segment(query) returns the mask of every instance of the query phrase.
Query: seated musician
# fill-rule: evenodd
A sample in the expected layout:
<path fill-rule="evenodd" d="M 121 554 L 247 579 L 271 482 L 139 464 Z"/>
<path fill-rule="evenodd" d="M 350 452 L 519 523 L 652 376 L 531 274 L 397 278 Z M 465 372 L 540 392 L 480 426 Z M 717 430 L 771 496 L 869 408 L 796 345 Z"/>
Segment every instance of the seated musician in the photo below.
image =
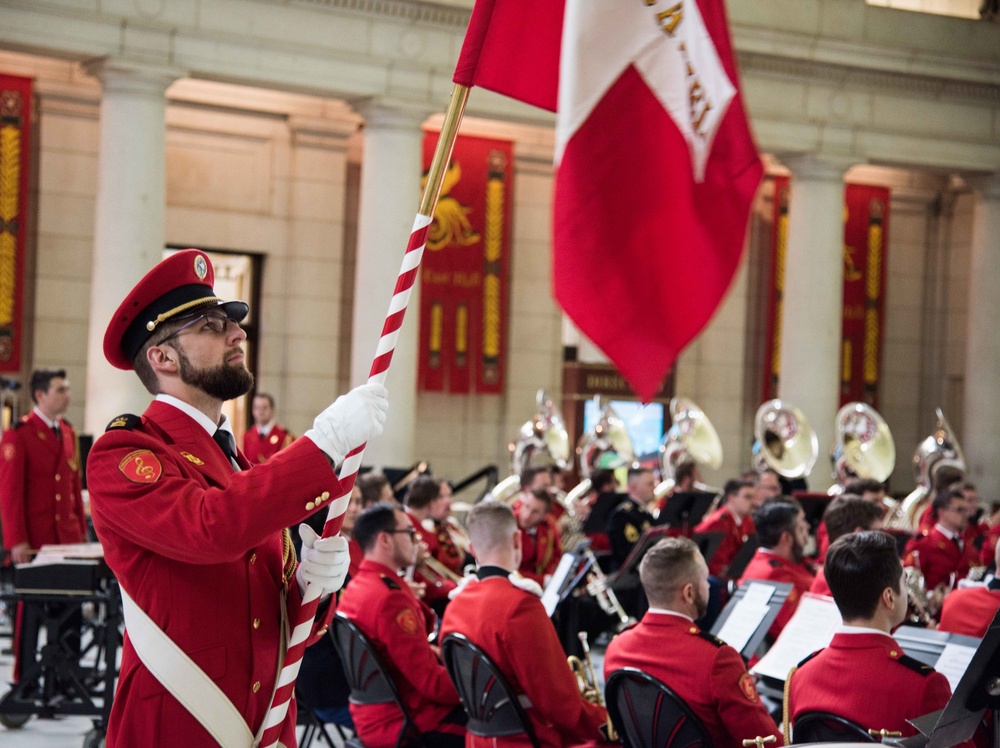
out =
<path fill-rule="evenodd" d="M 685 493 L 695 490 L 695 484 L 700 481 L 700 476 L 698 472 L 697 463 L 690 461 L 686 461 L 678 465 L 674 473 L 674 487 L 657 502 L 656 509 L 657 514 L 661 513 L 664 509 L 671 496 L 676 493 Z"/>
<path fill-rule="evenodd" d="M 373 643 L 426 744 L 445 747 L 464 745 L 465 717 L 456 692 L 437 653 L 428 642 L 428 634 L 433 631 L 436 619 L 430 608 L 415 597 L 406 583 L 398 575 L 398 571 L 412 563 L 416 540 L 416 532 L 407 514 L 395 504 L 380 502 L 363 511 L 354 525 L 354 536 L 364 552 L 364 559 L 358 573 L 344 589 L 337 610 L 350 618 Z M 361 705 L 351 702 L 350 711 L 359 737 L 367 748 L 395 747 L 402 724 L 402 714 L 394 703 Z"/>
<path fill-rule="evenodd" d="M 959 488 L 965 477 L 964 471 L 955 465 L 946 464 L 933 471 L 933 481 L 930 494 L 930 501 L 922 512 L 918 521 L 918 533 L 923 534 L 930 531 L 937 521 L 937 513 L 933 506 L 933 499 L 939 495 L 946 494 L 954 488 Z"/>
<path fill-rule="evenodd" d="M 954 590 L 945 597 L 938 630 L 978 637 L 982 638 L 1000 607 L 1000 580 L 994 575 L 990 575 L 985 584 Z M 994 548 L 994 565 L 1000 563 L 1000 544 Z"/>
<path fill-rule="evenodd" d="M 810 589 L 815 574 L 804 562 L 804 546 L 808 540 L 809 530 L 801 505 L 793 499 L 779 498 L 769 500 L 754 512 L 753 517 L 760 546 L 747 566 L 740 580 L 741 585 L 752 580 L 792 583 L 793 587 L 768 633 L 772 640 L 776 639 L 795 611 L 802 594 Z"/>
<path fill-rule="evenodd" d="M 778 474 L 773 469 L 767 468 L 756 474 L 754 481 L 754 505 L 755 509 L 763 505 L 767 500 L 776 498 L 782 495 L 782 488 Z"/>
<path fill-rule="evenodd" d="M 895 540 L 887 533 L 866 531 L 843 536 L 832 544 L 826 559 L 826 574 L 834 599 L 843 619 L 843 625 L 827 648 L 810 656 L 788 675 L 789 713 L 793 721 L 807 711 L 826 711 L 856 722 L 866 729 L 897 731 L 908 737 L 917 731 L 906 721 L 943 708 L 952 694 L 947 679 L 932 668 L 906 655 L 890 634 L 907 616 L 907 593 Z"/>
<path fill-rule="evenodd" d="M 600 496 L 604 494 L 618 492 L 617 480 L 612 470 L 600 469 L 592 472 L 590 476 L 591 484 L 590 490 L 576 501 L 572 507 L 575 512 L 576 520 L 581 526 L 585 525 Z M 587 532 L 586 536 L 591 542 L 590 549 L 596 553 L 610 551 L 610 544 L 606 532 Z"/>
<path fill-rule="evenodd" d="M 405 507 L 417 532 L 418 539 L 423 545 L 427 555 L 455 575 L 459 575 L 464 564 L 464 554 L 456 546 L 449 531 L 447 522 L 451 508 L 451 487 L 446 481 L 423 474 L 410 483 L 405 496 Z M 426 585 L 426 602 L 440 614 L 447 603 L 449 593 L 456 587 L 456 581 L 446 574 L 433 571 L 419 564 L 415 577 Z"/>
<path fill-rule="evenodd" d="M 514 511 L 519 532 L 522 551 L 519 569 L 521 575 L 543 586 L 555 571 L 563 553 L 560 536 L 557 526 L 551 515 L 551 509 L 554 499 L 547 490 L 538 489 L 524 497 L 521 504 Z"/>
<path fill-rule="evenodd" d="M 395 500 L 392 488 L 388 480 L 382 473 L 373 471 L 358 477 L 356 483 L 361 490 L 362 498 L 362 509 L 381 501 L 390 502 Z"/>
<path fill-rule="evenodd" d="M 761 702 L 751 676 L 738 652 L 714 636 L 702 632 L 694 622 L 704 613 L 708 603 L 708 568 L 696 545 L 687 538 L 668 538 L 658 542 L 644 555 L 639 568 L 640 579 L 650 606 L 640 622 L 616 637 L 608 646 L 604 662 L 605 678 L 616 669 L 634 667 L 659 679 L 674 691 L 701 720 L 717 748 L 741 747 L 742 740 L 773 735 L 778 741 L 772 745 L 782 745 L 781 733 Z"/>
<path fill-rule="evenodd" d="M 849 533 L 867 530 L 877 530 L 882 528 L 883 510 L 881 504 L 877 504 L 856 495 L 845 493 L 832 500 L 824 513 L 822 525 L 827 528 L 830 543 Z M 818 595 L 833 596 L 826 581 L 824 568 L 820 566 L 809 591 Z"/>
<path fill-rule="evenodd" d="M 989 542 L 991 529 L 988 521 L 983 518 L 983 509 L 980 505 L 978 493 L 974 483 L 966 482 L 954 482 L 947 490 L 960 490 L 965 500 L 968 520 L 962 538 L 965 545 L 971 546 L 974 557 L 971 561 L 973 566 L 988 565 L 993 562 L 993 548 L 996 543 L 996 536 Z M 917 529 L 922 533 L 928 532 L 936 524 L 938 518 L 931 503 L 922 515 Z"/>
<path fill-rule="evenodd" d="M 976 552 L 972 545 L 964 540 L 964 536 L 969 517 L 967 501 L 960 487 L 936 495 L 932 503 L 932 508 L 938 520 L 933 528 L 925 534 L 907 543 L 904 565 L 918 567 L 924 576 L 926 588 L 932 590 L 941 586 L 951 589 L 958 580 L 967 576 L 970 567 L 977 564 Z"/>
<path fill-rule="evenodd" d="M 841 496 L 854 495 L 880 507 L 884 516 L 885 508 L 883 501 L 885 494 L 884 485 L 878 481 L 868 478 L 854 478 L 846 483 Z M 825 511 L 824 518 L 819 524 L 816 531 L 816 543 L 817 547 L 816 562 L 822 564 L 830 544 L 835 538 L 830 538 L 826 522 Z M 828 511 L 834 502 L 831 502 L 826 511 Z"/>
<path fill-rule="evenodd" d="M 502 672 L 526 709 L 526 714 L 541 745 L 555 747 L 600 739 L 607 716 L 604 708 L 588 702 L 580 695 L 575 678 L 567 663 L 556 632 L 541 603 L 537 586 L 510 574 L 518 567 L 522 536 L 511 509 L 503 502 L 489 501 L 476 504 L 467 517 L 466 526 L 479 567 L 476 578 L 465 585 L 455 597 L 445 612 L 441 630 L 442 638 L 452 632 L 460 633 L 484 650 Z M 530 745 L 525 734 L 499 738 L 478 738 L 468 734 L 466 745 L 472 748 L 504 748 Z"/>
<path fill-rule="evenodd" d="M 723 489 L 722 506 L 697 525 L 693 531 L 700 533 L 721 532 L 725 534 L 709 565 L 710 573 L 716 576 L 722 576 L 748 538 L 755 530 L 752 517 L 754 492 L 752 482 L 734 479 L 727 481 Z"/>
<path fill-rule="evenodd" d="M 655 480 L 653 473 L 647 468 L 629 469 L 627 480 L 627 498 L 612 511 L 607 520 L 606 529 L 611 547 L 613 568 L 617 569 L 622 565 L 637 542 L 653 521 L 648 507 L 654 498 Z"/>
<path fill-rule="evenodd" d="M 550 469 L 546 467 L 526 467 L 520 474 L 520 492 L 511 503 L 512 508 L 516 509 L 520 506 L 521 502 L 536 491 L 541 490 L 547 492 L 551 492 L 553 485 L 552 474 Z"/>

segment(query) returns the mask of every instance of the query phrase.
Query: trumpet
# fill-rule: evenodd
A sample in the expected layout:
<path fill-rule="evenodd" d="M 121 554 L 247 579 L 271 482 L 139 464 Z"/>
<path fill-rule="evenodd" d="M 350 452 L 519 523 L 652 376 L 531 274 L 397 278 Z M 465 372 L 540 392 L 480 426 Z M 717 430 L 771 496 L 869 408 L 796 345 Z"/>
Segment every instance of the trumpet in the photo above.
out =
<path fill-rule="evenodd" d="M 588 547 L 583 554 L 592 566 L 587 576 L 587 592 L 594 597 L 602 611 L 608 615 L 617 617 L 623 626 L 627 625 L 631 620 L 620 603 L 614 591 L 607 585 L 607 577 L 601 569 L 593 552 Z"/>
<path fill-rule="evenodd" d="M 584 654 L 584 659 L 571 655 L 566 659 L 576 679 L 581 697 L 588 702 L 605 708 L 603 697 L 597 683 L 596 673 L 593 666 L 587 632 L 582 630 L 578 635 Z M 615 743 L 619 740 L 609 715 L 607 719 L 607 730 L 608 738 Z"/>

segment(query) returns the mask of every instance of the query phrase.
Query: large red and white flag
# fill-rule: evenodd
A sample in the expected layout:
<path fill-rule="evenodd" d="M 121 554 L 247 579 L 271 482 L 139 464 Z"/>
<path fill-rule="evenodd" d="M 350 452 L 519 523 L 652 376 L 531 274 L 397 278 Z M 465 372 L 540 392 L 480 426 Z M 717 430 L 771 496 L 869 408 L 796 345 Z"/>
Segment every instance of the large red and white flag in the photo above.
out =
<path fill-rule="evenodd" d="M 750 207 L 763 171 L 743 107 L 722 0 L 477 0 L 455 75 L 455 83 L 480 86 L 557 112 L 553 235 L 555 296 L 574 323 L 607 355 L 641 398 L 648 400 L 656 394 L 680 351 L 703 329 L 722 300 L 741 257 Z"/>

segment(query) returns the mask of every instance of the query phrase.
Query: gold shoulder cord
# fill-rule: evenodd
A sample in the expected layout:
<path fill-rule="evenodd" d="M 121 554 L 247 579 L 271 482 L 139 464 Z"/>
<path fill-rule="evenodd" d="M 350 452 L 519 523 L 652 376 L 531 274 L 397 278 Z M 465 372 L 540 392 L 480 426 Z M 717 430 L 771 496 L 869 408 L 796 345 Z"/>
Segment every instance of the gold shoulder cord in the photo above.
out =
<path fill-rule="evenodd" d="M 791 680 L 794 673 L 798 669 L 797 666 L 790 669 L 785 681 L 783 692 L 782 715 L 782 725 L 785 745 L 791 745 L 791 732 L 789 702 Z"/>
<path fill-rule="evenodd" d="M 294 576 L 297 560 L 289 529 L 285 527 L 282 531 L 282 563 L 283 569 L 282 578 L 283 584 L 287 587 Z"/>

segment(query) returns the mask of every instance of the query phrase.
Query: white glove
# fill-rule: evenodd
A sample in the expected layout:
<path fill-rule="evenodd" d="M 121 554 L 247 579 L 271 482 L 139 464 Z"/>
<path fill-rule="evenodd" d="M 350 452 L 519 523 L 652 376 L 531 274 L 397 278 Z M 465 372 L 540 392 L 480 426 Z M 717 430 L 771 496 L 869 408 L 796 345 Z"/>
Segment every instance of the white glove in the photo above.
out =
<path fill-rule="evenodd" d="M 321 539 L 311 527 L 303 523 L 299 527 L 299 534 L 302 541 L 301 558 L 295 574 L 300 591 L 304 594 L 307 583 L 321 586 L 323 596 L 334 593 L 342 587 L 348 573 L 350 558 L 347 539 L 339 535 Z"/>
<path fill-rule="evenodd" d="M 340 397 L 314 420 L 313 428 L 304 433 L 335 463 L 339 463 L 353 449 L 382 433 L 388 409 L 387 390 L 383 385 L 369 383 L 357 387 Z"/>

